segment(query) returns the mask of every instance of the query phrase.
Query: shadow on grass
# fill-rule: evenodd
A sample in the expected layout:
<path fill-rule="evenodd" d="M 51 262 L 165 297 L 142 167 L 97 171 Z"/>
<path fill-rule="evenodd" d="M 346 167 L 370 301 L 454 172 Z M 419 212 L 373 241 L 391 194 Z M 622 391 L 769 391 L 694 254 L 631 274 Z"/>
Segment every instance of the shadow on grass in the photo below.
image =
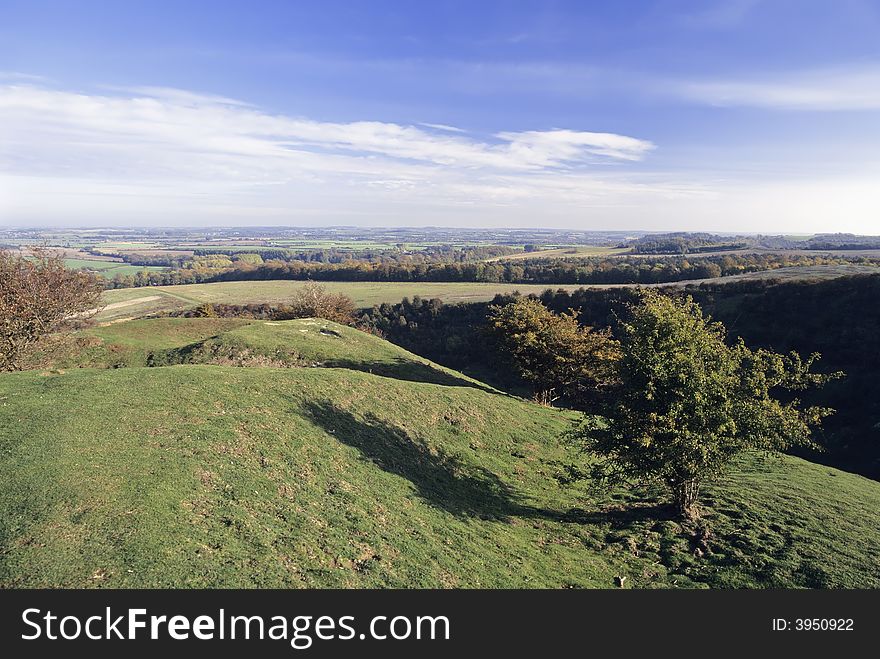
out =
<path fill-rule="evenodd" d="M 516 492 L 487 469 L 463 463 L 454 457 L 433 452 L 401 430 L 370 414 L 360 420 L 349 412 L 328 402 L 308 402 L 303 409 L 303 415 L 345 444 L 358 449 L 363 456 L 385 471 L 405 478 L 411 482 L 420 496 L 431 505 L 458 516 L 470 516 L 485 519 L 499 519 L 526 514 L 531 510 L 519 503 Z"/>
<path fill-rule="evenodd" d="M 359 450 L 363 456 L 385 471 L 407 479 L 427 503 L 457 516 L 476 517 L 482 519 L 532 518 L 572 524 L 609 524 L 614 528 L 628 528 L 647 521 L 661 521 L 673 518 L 674 511 L 669 505 L 631 505 L 597 511 L 574 509 L 564 511 L 541 508 L 523 503 L 521 495 L 492 472 L 482 467 L 466 464 L 454 457 L 431 451 L 403 430 L 369 413 L 362 419 L 328 401 L 318 402 L 306 402 L 301 411 L 304 416 L 343 443 Z"/>
<path fill-rule="evenodd" d="M 217 336 L 172 348 L 149 351 L 146 356 L 146 366 L 151 367 L 160 367 L 187 364 L 195 364 L 206 363 L 208 359 L 206 352 L 206 348 Z"/>
<path fill-rule="evenodd" d="M 614 529 L 628 529 L 649 522 L 673 521 L 677 520 L 674 506 L 664 503 L 641 504 L 643 505 L 633 504 L 623 505 L 619 507 L 590 511 L 579 509 L 571 509 L 565 512 L 542 511 L 546 517 L 560 522 L 597 525 L 608 524 Z"/>
<path fill-rule="evenodd" d="M 500 392 L 480 383 L 462 378 L 436 368 L 431 365 L 401 358 L 394 358 L 394 361 L 382 362 L 337 359 L 323 362 L 323 367 L 340 368 L 367 372 L 377 375 L 407 381 L 422 382 L 447 386 L 471 387 L 495 394 L 502 394 Z"/>
<path fill-rule="evenodd" d="M 340 368 L 359 371 L 400 380 L 436 384 L 446 386 L 469 387 L 498 395 L 508 395 L 481 383 L 462 378 L 427 364 L 402 358 L 394 358 L 394 361 L 375 361 L 332 359 L 315 364 L 310 364 L 303 360 L 292 360 L 287 364 L 281 364 L 291 367 L 309 367 Z M 201 364 L 212 363 L 212 359 L 225 358 L 232 360 L 247 352 L 248 356 L 260 357 L 259 351 L 251 354 L 246 347 L 228 346 L 216 343 L 216 336 L 208 339 L 172 349 L 152 351 L 146 356 L 146 365 L 156 367 L 183 364 Z M 267 359 L 278 358 L 274 355 L 266 354 Z"/>

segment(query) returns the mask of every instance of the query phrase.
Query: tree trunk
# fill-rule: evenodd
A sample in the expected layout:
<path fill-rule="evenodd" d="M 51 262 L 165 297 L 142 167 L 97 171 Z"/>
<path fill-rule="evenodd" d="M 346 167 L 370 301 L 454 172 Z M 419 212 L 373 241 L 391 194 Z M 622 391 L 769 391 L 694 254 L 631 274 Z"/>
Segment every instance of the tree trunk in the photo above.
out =
<path fill-rule="evenodd" d="M 699 519 L 700 515 L 698 503 L 700 484 L 696 479 L 689 479 L 687 480 L 673 484 L 672 487 L 677 513 L 682 520 L 693 521 Z"/>
<path fill-rule="evenodd" d="M 558 397 L 554 396 L 555 389 L 551 387 L 552 388 L 540 388 L 536 393 L 534 399 L 538 404 L 549 407 L 553 407 L 553 403 Z"/>

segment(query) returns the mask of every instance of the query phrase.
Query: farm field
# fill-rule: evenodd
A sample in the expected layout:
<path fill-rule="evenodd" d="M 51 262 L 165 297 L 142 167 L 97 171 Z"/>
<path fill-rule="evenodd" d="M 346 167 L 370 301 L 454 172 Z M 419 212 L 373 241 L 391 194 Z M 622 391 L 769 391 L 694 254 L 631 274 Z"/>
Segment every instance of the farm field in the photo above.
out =
<path fill-rule="evenodd" d="M 103 300 L 108 307 L 96 319 L 105 322 L 127 317 L 136 317 L 157 311 L 178 310 L 204 303 L 225 303 L 236 304 L 259 303 L 281 303 L 287 301 L 306 282 L 286 280 L 247 281 L 109 290 L 104 293 Z M 528 285 L 473 283 L 322 282 L 329 291 L 349 295 L 358 307 L 368 307 L 385 302 L 396 303 L 405 297 L 439 298 L 446 302 L 490 301 L 497 293 L 508 293 L 517 290 L 524 293 L 540 293 L 547 289 L 547 285 Z"/>
<path fill-rule="evenodd" d="M 826 280 L 847 276 L 869 274 L 880 274 L 880 267 L 869 265 L 847 264 L 837 264 L 835 265 L 793 266 L 733 275 L 711 279 L 694 280 L 669 284 L 674 286 L 687 285 L 698 285 L 702 283 L 730 283 L 739 281 L 760 280 L 772 279 L 782 281 Z"/>
<path fill-rule="evenodd" d="M 107 261 L 96 259 L 73 259 L 65 258 L 64 261 L 65 266 L 72 269 L 84 269 L 93 271 L 102 276 L 111 279 L 117 275 L 133 275 L 143 271 L 152 271 L 156 272 L 166 270 L 167 268 L 152 266 L 137 266 L 118 261 Z"/>
<path fill-rule="evenodd" d="M 204 303 L 222 303 L 237 304 L 260 303 L 278 304 L 287 301 L 304 282 L 289 280 L 269 280 L 265 281 L 245 281 L 107 290 L 102 299 L 106 306 L 96 318 L 100 323 L 140 317 L 157 312 L 181 310 Z M 539 294 L 549 288 L 572 290 L 583 287 L 612 288 L 630 285 L 580 285 L 576 284 L 556 285 L 534 284 L 370 282 L 322 282 L 329 291 L 349 295 L 358 307 L 368 307 L 383 303 L 396 303 L 405 297 L 439 298 L 447 303 L 488 301 L 497 294 L 518 291 L 524 294 Z M 683 281 L 661 286 L 684 286 L 705 283 L 728 283 L 742 280 L 763 279 L 797 280 L 804 279 L 828 279 L 855 274 L 878 273 L 880 269 L 874 266 L 834 265 L 826 266 L 792 267 L 713 279 Z"/>
<path fill-rule="evenodd" d="M 81 364 L 105 367 L 38 370 L 0 374 L 0 539 L 0 586 L 75 587 L 612 587 L 622 575 L 627 588 L 678 587 L 878 587 L 880 576 L 864 567 L 879 562 L 880 485 L 867 479 L 792 457 L 743 456 L 706 494 L 703 507 L 713 530 L 710 554 L 694 557 L 688 531 L 670 516 L 658 491 L 639 488 L 595 489 L 589 481 L 565 481 L 565 467 L 587 459 L 561 438 L 574 415 L 506 395 L 371 336 L 330 322 L 310 319 L 232 325 L 212 319 L 156 319 L 93 331 L 106 356 L 119 353 L 115 346 L 137 347 L 154 367 L 86 360 Z"/>
<path fill-rule="evenodd" d="M 101 252 L 134 251 L 140 251 L 144 249 L 159 249 L 165 246 L 161 243 L 155 242 L 123 241 L 107 241 L 94 244 L 94 250 Z"/>
<path fill-rule="evenodd" d="M 135 275 L 141 271 L 156 272 L 167 270 L 167 268 L 158 266 L 138 266 L 127 263 L 118 258 L 102 257 L 71 249 L 60 249 L 56 250 L 60 255 L 66 268 L 77 270 L 87 270 L 107 279 L 111 279 L 117 275 Z"/>
<path fill-rule="evenodd" d="M 546 258 L 571 258 L 601 256 L 613 256 L 628 255 L 632 249 L 626 248 L 595 246 L 563 246 L 550 249 L 543 249 L 532 252 L 523 252 L 516 254 L 486 259 L 486 262 L 516 260 L 526 260 Z"/>

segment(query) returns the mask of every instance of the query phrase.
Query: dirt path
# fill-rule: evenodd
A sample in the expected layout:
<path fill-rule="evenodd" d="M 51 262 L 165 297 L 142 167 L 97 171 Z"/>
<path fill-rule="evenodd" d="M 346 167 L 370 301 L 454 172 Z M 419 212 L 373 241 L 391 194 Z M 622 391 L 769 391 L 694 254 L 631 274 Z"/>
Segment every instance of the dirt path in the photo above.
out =
<path fill-rule="evenodd" d="M 99 311 L 105 311 L 117 309 L 157 300 L 162 298 L 164 296 L 158 295 L 152 295 L 109 304 L 103 307 L 90 310 L 85 313 L 96 313 Z"/>

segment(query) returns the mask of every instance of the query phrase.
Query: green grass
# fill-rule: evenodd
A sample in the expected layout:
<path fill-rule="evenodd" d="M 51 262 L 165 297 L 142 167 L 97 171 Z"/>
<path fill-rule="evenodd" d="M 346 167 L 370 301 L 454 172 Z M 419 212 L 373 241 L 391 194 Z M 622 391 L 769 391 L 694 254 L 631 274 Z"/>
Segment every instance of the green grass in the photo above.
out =
<path fill-rule="evenodd" d="M 532 259 L 549 258 L 577 258 L 601 256 L 610 256 L 625 255 L 631 252 L 631 248 L 623 248 L 600 246 L 565 246 L 545 249 L 533 252 L 523 252 L 516 254 L 486 259 L 486 261 L 528 260 Z"/>
<path fill-rule="evenodd" d="M 329 249 L 352 250 L 374 250 L 395 249 L 396 243 L 371 241 L 349 240 L 312 240 L 290 239 L 273 239 L 271 242 L 275 245 L 286 248 L 295 249 Z"/>
<path fill-rule="evenodd" d="M 792 266 L 728 276 L 704 281 L 727 283 L 745 280 L 776 279 L 783 281 L 822 280 L 833 279 L 839 277 L 866 274 L 875 274 L 880 272 L 879 266 L 854 264 L 838 264 L 834 265 Z"/>
<path fill-rule="evenodd" d="M 288 302 L 294 294 L 306 282 L 285 280 L 243 281 L 109 290 L 104 293 L 102 300 L 105 305 L 128 304 L 107 309 L 98 315 L 98 320 L 104 322 L 127 318 L 140 317 L 150 313 L 182 309 L 204 303 L 226 303 L 235 304 Z M 470 302 L 491 300 L 496 294 L 518 290 L 524 293 L 540 293 L 552 286 L 478 283 L 433 283 L 359 282 L 323 282 L 327 289 L 350 296 L 358 307 L 368 307 L 385 302 L 397 303 L 404 297 L 440 298 L 446 302 Z M 560 286 L 573 290 L 577 286 Z"/>
<path fill-rule="evenodd" d="M 101 271 L 124 266 L 127 264 L 117 261 L 93 259 L 86 259 L 64 258 L 64 264 L 67 268 L 74 269 L 78 269 L 83 268 L 95 271 Z"/>
<path fill-rule="evenodd" d="M 250 321 L 236 319 L 188 318 L 160 318 L 162 319 L 141 320 L 92 328 L 75 334 L 51 345 L 50 349 L 35 354 L 31 362 L 31 367 L 73 368 L 80 367 L 116 368 L 124 366 L 145 366 L 157 359 L 168 361 L 166 353 L 180 350 L 214 337 L 223 332 L 245 325 Z"/>
<path fill-rule="evenodd" d="M 94 249 L 104 252 L 115 252 L 123 250 L 158 249 L 164 246 L 160 243 L 149 241 L 105 241 L 94 244 Z"/>
<path fill-rule="evenodd" d="M 111 368 L 181 364 L 212 364 L 339 367 L 360 370 L 405 380 L 454 385 L 486 387 L 475 380 L 429 361 L 370 334 L 320 319 L 300 319 L 285 321 L 253 321 L 238 319 L 199 318 L 155 318 L 96 327 L 77 333 L 45 352 L 35 355 L 31 368 L 66 369 L 80 367 Z"/>
<path fill-rule="evenodd" d="M 117 275 L 133 275 L 143 271 L 160 271 L 167 270 L 167 268 L 158 266 L 135 266 L 124 262 L 93 259 L 83 259 L 65 258 L 64 263 L 67 268 L 74 269 L 82 269 L 95 272 L 100 275 L 111 279 Z"/>
<path fill-rule="evenodd" d="M 135 275 L 140 272 L 145 271 L 150 271 L 157 272 L 166 270 L 169 268 L 158 266 L 135 266 L 124 262 L 112 260 L 103 260 L 99 258 L 63 258 L 64 267 L 75 270 L 86 270 L 92 272 L 101 277 L 111 279 L 117 275 Z"/>
<path fill-rule="evenodd" d="M 174 350 L 166 356 L 168 362 L 199 363 L 257 363 L 281 366 L 315 366 L 353 369 L 405 380 L 462 386 L 486 387 L 477 381 L 418 356 L 373 335 L 348 327 L 320 319 L 298 319 L 286 321 L 255 321 L 220 333 L 200 343 L 188 345 L 182 350 Z"/>
<path fill-rule="evenodd" d="M 239 355 L 295 355 L 322 368 L 235 367 L 201 363 L 159 367 L 52 369 L 0 375 L 0 587 L 614 587 L 616 577 L 627 577 L 624 587 L 880 587 L 880 484 L 792 457 L 743 456 L 702 500 L 712 532 L 704 555 L 694 551 L 693 531 L 670 518 L 662 492 L 638 488 L 600 489 L 569 476 L 585 468 L 585 457 L 561 439 L 573 416 L 504 395 L 372 337 L 325 321 L 251 322 L 234 326 L 212 319 L 161 319 L 96 328 L 90 334 L 108 343 L 184 357 L 217 357 L 218 351 L 198 351 L 208 343 L 232 349 Z"/>
<path fill-rule="evenodd" d="M 183 310 L 204 303 L 224 303 L 235 304 L 264 303 L 277 304 L 287 302 L 305 282 L 287 280 L 243 281 L 118 289 L 105 292 L 101 301 L 107 306 L 96 318 L 102 323 L 141 317 L 157 312 Z M 539 294 L 548 289 L 565 289 L 571 291 L 582 287 L 611 288 L 631 285 L 576 285 L 475 283 L 347 282 L 322 282 L 329 291 L 349 295 L 358 307 L 368 307 L 383 303 L 396 303 L 405 297 L 438 298 L 448 303 L 461 302 L 475 302 L 491 300 L 496 294 L 518 291 L 524 294 Z M 728 283 L 745 279 L 760 279 L 773 278 L 785 280 L 824 279 L 857 274 L 878 272 L 877 266 L 855 265 L 815 266 L 791 267 L 706 280 L 695 280 L 659 285 L 664 286 L 682 286 L 706 281 Z"/>

